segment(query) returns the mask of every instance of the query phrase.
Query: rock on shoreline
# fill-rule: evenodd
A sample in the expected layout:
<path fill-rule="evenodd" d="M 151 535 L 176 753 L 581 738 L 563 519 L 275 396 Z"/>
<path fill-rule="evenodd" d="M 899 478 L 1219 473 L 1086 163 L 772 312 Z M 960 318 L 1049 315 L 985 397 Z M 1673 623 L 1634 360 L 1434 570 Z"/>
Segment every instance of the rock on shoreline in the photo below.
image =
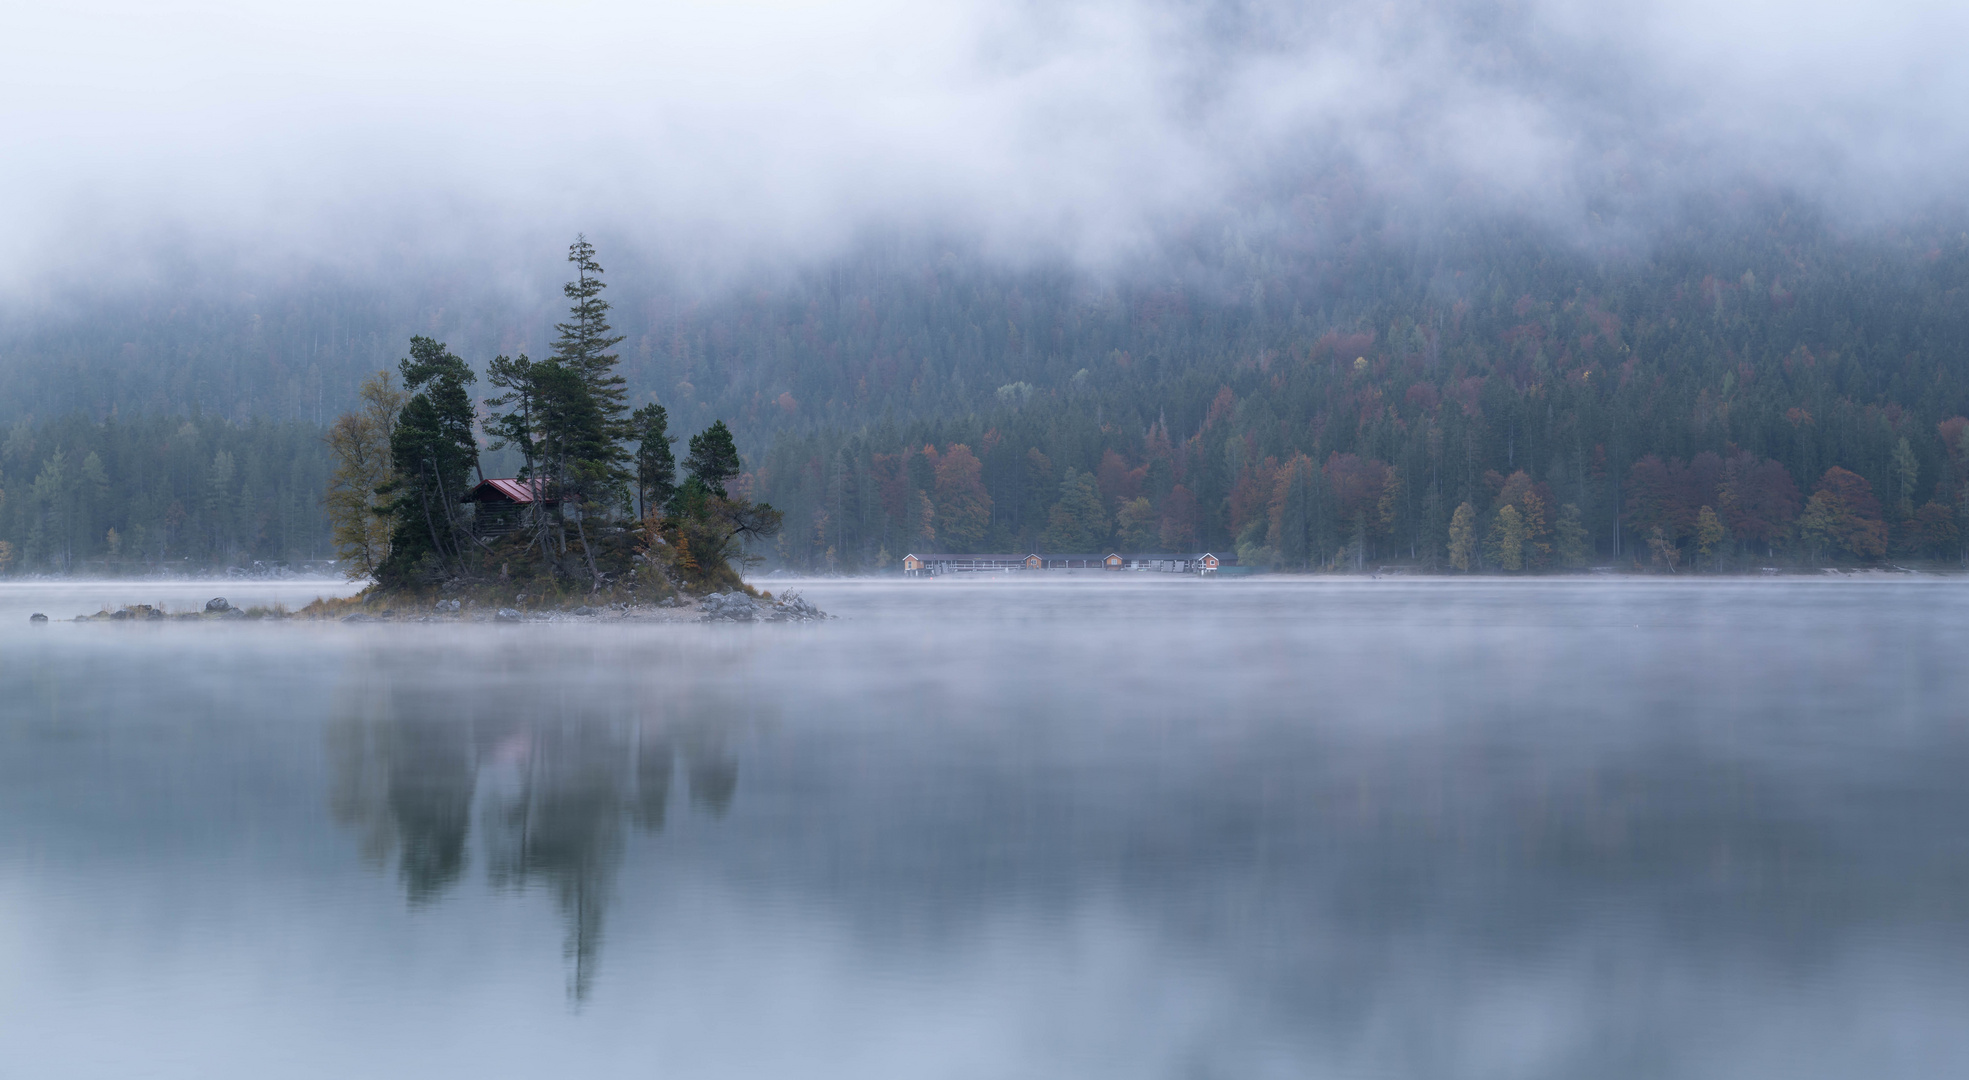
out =
<path fill-rule="evenodd" d="M 748 622 L 811 623 L 834 618 L 794 592 L 775 599 L 757 599 L 737 591 L 710 594 L 695 602 L 669 598 L 651 606 L 616 602 L 598 606 L 584 605 L 567 610 L 527 611 L 511 607 L 475 607 L 459 599 L 446 598 L 435 601 L 427 613 L 386 608 L 376 611 L 355 611 L 336 620 L 349 624 L 406 622 L 425 623 L 648 622 Z M 224 597 L 214 597 L 200 610 L 169 612 L 158 606 L 138 604 L 76 617 L 75 622 L 188 620 L 217 621 L 299 618 L 311 622 L 324 617 L 310 612 L 297 613 L 281 608 L 244 610 L 230 604 Z M 38 622 L 48 622 L 47 616 L 37 613 L 30 618 Z"/>
<path fill-rule="evenodd" d="M 769 603 L 756 600 L 742 593 L 734 592 L 708 594 L 699 604 L 699 621 L 764 622 L 813 622 L 832 618 L 796 593 L 790 593 Z"/>
<path fill-rule="evenodd" d="M 771 600 L 755 599 L 740 592 L 712 593 L 695 602 L 667 599 L 654 605 L 635 605 L 619 602 L 598 606 L 585 605 L 565 610 L 524 610 L 512 607 L 466 607 L 459 599 L 438 599 L 429 614 L 416 614 L 388 609 L 376 612 L 355 612 L 338 620 L 345 623 L 407 622 L 428 623 L 653 622 L 766 622 L 811 623 L 835 618 L 795 593 Z"/>

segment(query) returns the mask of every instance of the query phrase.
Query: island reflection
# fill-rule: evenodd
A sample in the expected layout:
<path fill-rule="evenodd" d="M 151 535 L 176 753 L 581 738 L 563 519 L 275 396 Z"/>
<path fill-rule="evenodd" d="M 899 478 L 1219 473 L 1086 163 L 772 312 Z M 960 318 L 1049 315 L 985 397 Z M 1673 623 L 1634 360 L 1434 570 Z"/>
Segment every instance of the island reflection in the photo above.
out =
<path fill-rule="evenodd" d="M 677 774 L 681 771 L 689 810 L 722 819 L 735 798 L 740 766 L 729 744 L 730 717 L 744 714 L 734 703 L 695 699 L 655 701 L 591 695 L 574 700 L 552 684 L 503 684 L 468 693 L 409 680 L 388 680 L 380 687 L 363 682 L 345 689 L 346 702 L 327 726 L 331 815 L 355 836 L 364 861 L 380 869 L 393 864 L 411 906 L 435 904 L 467 875 L 475 823 L 488 885 L 504 890 L 551 889 L 566 924 L 564 951 L 570 965 L 568 993 L 579 1002 L 593 989 L 607 911 L 630 825 L 652 835 L 664 831 Z"/>

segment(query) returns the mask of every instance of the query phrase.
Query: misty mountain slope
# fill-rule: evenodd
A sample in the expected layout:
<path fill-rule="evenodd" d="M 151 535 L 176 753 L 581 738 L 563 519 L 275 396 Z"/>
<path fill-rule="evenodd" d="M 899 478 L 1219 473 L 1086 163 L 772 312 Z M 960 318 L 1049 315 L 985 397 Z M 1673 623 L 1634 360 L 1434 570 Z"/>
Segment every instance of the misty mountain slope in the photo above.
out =
<path fill-rule="evenodd" d="M 991 409 L 1003 386 L 1061 390 L 1119 365 L 1127 383 L 1175 391 L 1158 409 L 1202 409 L 1183 388 L 1191 380 L 1336 336 L 1372 335 L 1385 351 L 1391 324 L 1411 324 L 1429 355 L 1475 365 L 1514 363 L 1498 336 L 1517 319 L 1499 300 L 1552 304 L 1580 298 L 1630 325 L 1708 289 L 1718 317 L 1657 328 L 1651 351 L 1670 361 L 1699 352 L 1782 356 L 1799 347 L 1836 352 L 1862 363 L 1870 396 L 1888 392 L 1902 360 L 1943 354 L 1966 330 L 1961 307 L 1947 301 L 1965 280 L 1964 240 L 1943 226 L 1842 239 L 1798 207 L 1774 206 L 1754 213 L 1698 215 L 1632 249 L 1589 252 L 1534 226 L 1493 221 L 1447 229 L 1314 221 L 1302 233 L 1214 234 L 1125 276 L 1099 277 L 1059 267 L 1015 268 L 952 252 L 878 250 L 692 299 L 631 258 L 609 280 L 624 374 L 637 401 L 660 400 L 688 427 L 726 417 L 754 447 L 778 434 Z M 217 278 L 67 302 L 34 318 L 16 313 L 0 338 L 0 417 L 206 410 L 239 421 L 266 416 L 324 422 L 349 406 L 358 381 L 402 356 L 410 334 L 433 334 L 480 368 L 497 352 L 544 354 L 561 306 L 557 288 L 539 287 L 518 298 L 491 273 L 357 283 L 327 272 L 228 286 Z M 1769 303 L 1728 303 L 1753 290 Z"/>
<path fill-rule="evenodd" d="M 759 469 L 757 493 L 790 513 L 780 555 L 801 566 L 877 566 L 904 551 L 1220 550 L 1272 565 L 1453 560 L 1459 526 L 1469 564 L 1513 569 L 1655 558 L 1713 566 L 1752 560 L 1959 556 L 1969 518 L 1964 286 L 1969 283 L 1969 237 L 1939 231 L 1842 239 L 1782 208 L 1750 226 L 1669 236 L 1648 258 L 1588 264 L 1569 250 L 1499 237 L 1462 265 L 1445 257 L 1427 275 L 1364 244 L 1331 261 L 1298 292 L 1325 317 L 1277 302 L 1279 277 L 1254 280 L 1247 303 L 1194 304 L 1172 319 L 1135 297 L 1132 323 L 1109 325 L 1118 348 L 1059 382 L 1018 391 L 966 417 L 898 417 L 861 430 L 783 438 Z M 1565 528 L 1574 530 L 1569 553 L 1554 547 Z"/>

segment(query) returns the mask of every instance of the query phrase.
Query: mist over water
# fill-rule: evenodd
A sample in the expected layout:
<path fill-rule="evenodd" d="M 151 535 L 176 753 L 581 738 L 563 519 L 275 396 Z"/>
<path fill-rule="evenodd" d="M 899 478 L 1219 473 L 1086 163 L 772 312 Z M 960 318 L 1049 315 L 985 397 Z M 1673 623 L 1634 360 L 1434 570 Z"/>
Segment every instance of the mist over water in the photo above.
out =
<path fill-rule="evenodd" d="M 1969 1063 L 1969 929 L 1963 585 L 1951 582 L 1147 581 L 809 581 L 805 595 L 843 618 L 816 626 L 27 625 L 27 607 L 60 616 L 101 606 L 92 589 L 0 601 L 0 1056 L 24 1076 L 312 1076 L 651 1071 L 680 1076 L 1939 1076 Z"/>

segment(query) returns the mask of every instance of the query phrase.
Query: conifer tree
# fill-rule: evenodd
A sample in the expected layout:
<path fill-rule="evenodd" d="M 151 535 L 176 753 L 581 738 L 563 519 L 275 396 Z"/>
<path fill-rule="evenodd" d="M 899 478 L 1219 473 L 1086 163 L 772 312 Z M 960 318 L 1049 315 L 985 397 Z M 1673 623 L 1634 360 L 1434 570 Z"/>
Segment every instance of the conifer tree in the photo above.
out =
<path fill-rule="evenodd" d="M 742 467 L 731 432 L 722 420 L 716 420 L 708 429 L 690 438 L 686 468 L 691 477 L 698 479 L 706 489 L 720 498 L 728 497 L 726 483 L 738 475 Z"/>
<path fill-rule="evenodd" d="M 1109 526 L 1093 475 L 1070 468 L 1060 486 L 1061 497 L 1051 510 L 1047 529 L 1041 538 L 1042 548 L 1055 553 L 1091 553 L 1107 534 Z"/>
<path fill-rule="evenodd" d="M 410 355 L 398 365 L 411 396 L 399 414 L 390 442 L 393 478 L 391 510 L 396 519 L 389 558 L 378 570 L 379 580 L 404 581 L 419 573 L 426 556 L 434 556 L 440 565 L 461 562 L 468 536 L 459 509 L 478 461 L 473 408 L 466 388 L 477 376 L 443 344 L 425 336 L 412 337 Z"/>
<path fill-rule="evenodd" d="M 1559 557 L 1565 567 L 1575 569 L 1585 566 L 1592 554 L 1588 534 L 1581 519 L 1581 514 L 1577 506 L 1569 503 L 1562 506 L 1556 527 Z"/>
<path fill-rule="evenodd" d="M 1268 544 L 1285 564 L 1291 566 L 1310 566 L 1316 556 L 1323 556 L 1319 505 L 1322 495 L 1320 469 L 1306 454 L 1295 454 L 1278 469 L 1269 508 Z"/>
<path fill-rule="evenodd" d="M 578 375 L 601 423 L 602 440 L 591 448 L 594 457 L 581 463 L 581 470 L 616 491 L 589 491 L 592 501 L 605 504 L 604 494 L 626 493 L 627 481 L 623 440 L 631 435 L 626 396 L 626 380 L 617 372 L 618 355 L 611 350 L 625 338 L 611 333 L 608 302 L 601 298 L 603 269 L 595 260 L 595 248 L 580 234 L 569 250 L 568 259 L 577 269 L 576 279 L 564 285 L 564 293 L 571 302 L 569 321 L 555 325 L 561 336 L 555 341 L 550 359 Z"/>
<path fill-rule="evenodd" d="M 549 487 L 557 493 L 564 512 L 558 525 L 561 553 L 566 554 L 565 511 L 571 505 L 576 511 L 573 519 L 592 581 L 599 587 L 600 579 L 583 521 L 588 514 L 604 508 L 618 486 L 613 447 L 603 416 L 579 371 L 553 360 L 532 365 L 529 372 L 538 428 L 537 452 Z"/>
<path fill-rule="evenodd" d="M 487 366 L 487 381 L 506 392 L 483 401 L 489 410 L 508 410 L 489 412 L 486 427 L 491 449 L 498 451 L 512 446 L 522 454 L 522 478 L 534 478 L 538 455 L 537 427 L 538 399 L 533 376 L 534 365 L 523 352 L 516 359 L 503 355 L 496 356 Z"/>

